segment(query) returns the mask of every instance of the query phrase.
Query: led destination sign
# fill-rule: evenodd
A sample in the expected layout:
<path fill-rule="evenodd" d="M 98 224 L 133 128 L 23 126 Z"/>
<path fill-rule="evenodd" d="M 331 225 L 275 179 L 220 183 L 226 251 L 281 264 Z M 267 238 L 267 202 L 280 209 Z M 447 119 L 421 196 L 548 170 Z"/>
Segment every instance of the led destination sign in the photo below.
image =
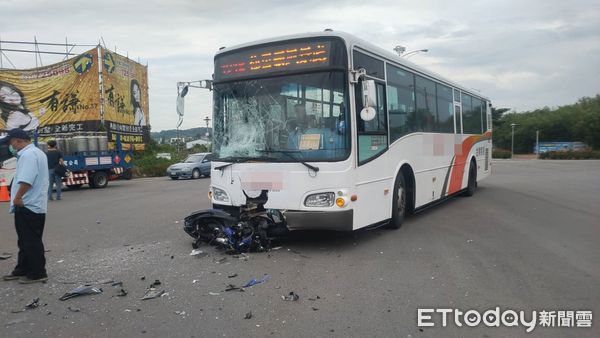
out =
<path fill-rule="evenodd" d="M 331 58 L 331 42 L 327 41 L 322 41 L 318 42 L 300 42 L 252 49 L 225 55 L 216 59 L 216 66 L 215 73 L 217 81 L 222 80 L 260 75 L 273 72 L 320 68 L 329 66 Z"/>

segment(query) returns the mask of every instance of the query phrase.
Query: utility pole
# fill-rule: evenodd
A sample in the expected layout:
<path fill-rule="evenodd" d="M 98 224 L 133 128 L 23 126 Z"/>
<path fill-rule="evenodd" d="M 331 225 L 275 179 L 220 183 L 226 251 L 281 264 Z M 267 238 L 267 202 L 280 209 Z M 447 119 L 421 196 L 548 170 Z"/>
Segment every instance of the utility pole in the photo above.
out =
<path fill-rule="evenodd" d="M 206 123 L 206 131 L 205 135 L 207 138 L 207 140 L 210 134 L 208 130 L 209 126 L 209 122 L 211 119 L 207 116 L 204 120 Z"/>
<path fill-rule="evenodd" d="M 539 159 L 539 130 L 536 130 L 536 159 Z"/>
<path fill-rule="evenodd" d="M 516 125 L 517 124 L 513 123 L 511 125 L 512 129 L 511 144 L 511 159 L 513 159 L 514 155 L 514 129 Z"/>

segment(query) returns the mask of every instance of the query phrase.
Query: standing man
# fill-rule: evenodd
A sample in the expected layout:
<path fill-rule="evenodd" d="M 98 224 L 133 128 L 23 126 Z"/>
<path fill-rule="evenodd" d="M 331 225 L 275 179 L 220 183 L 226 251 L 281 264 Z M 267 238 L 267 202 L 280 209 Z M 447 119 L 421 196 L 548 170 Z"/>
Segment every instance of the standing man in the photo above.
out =
<path fill-rule="evenodd" d="M 48 150 L 46 154 L 48 163 L 49 180 L 48 195 L 48 200 L 53 200 L 52 194 L 53 190 L 53 186 L 56 185 L 56 199 L 61 200 L 62 177 L 56 173 L 56 169 L 59 165 L 63 165 L 63 156 L 61 152 L 56 148 L 57 144 L 56 140 L 51 140 L 47 142 Z"/>
<path fill-rule="evenodd" d="M 48 281 L 45 265 L 44 247 L 42 239 L 47 209 L 47 196 L 49 180 L 47 159 L 45 154 L 31 143 L 30 137 L 23 129 L 16 128 L 9 131 L 6 137 L 0 140 L 0 144 L 10 143 L 11 152 L 17 156 L 17 166 L 11 189 L 10 212 L 15 214 L 15 226 L 18 238 L 18 245 L 19 249 L 17 265 L 11 273 L 3 277 L 4 280 L 10 280 L 19 279 L 19 283 L 26 284 Z"/>

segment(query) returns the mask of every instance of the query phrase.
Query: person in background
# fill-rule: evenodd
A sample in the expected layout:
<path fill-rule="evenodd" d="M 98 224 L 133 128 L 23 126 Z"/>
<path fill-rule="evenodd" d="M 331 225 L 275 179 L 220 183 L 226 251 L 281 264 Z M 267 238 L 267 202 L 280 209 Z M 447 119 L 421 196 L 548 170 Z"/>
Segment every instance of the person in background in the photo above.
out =
<path fill-rule="evenodd" d="M 47 157 L 43 152 L 32 144 L 30 136 L 23 130 L 19 128 L 9 130 L 7 136 L 0 140 L 0 145 L 9 143 L 11 150 L 17 157 L 17 166 L 11 190 L 10 213 L 14 213 L 14 219 L 18 240 L 19 253 L 17 265 L 10 274 L 3 276 L 3 280 L 12 280 L 19 279 L 19 283 L 26 284 L 47 281 L 46 262 L 44 254 L 44 245 L 42 239 L 47 209 L 48 171 Z"/>
<path fill-rule="evenodd" d="M 53 190 L 53 186 L 56 185 L 56 199 L 61 201 L 62 176 L 55 174 L 55 170 L 59 165 L 63 165 L 63 156 L 61 152 L 57 149 L 57 143 L 54 139 L 47 142 L 48 148 L 46 155 L 47 157 L 49 178 L 48 197 L 49 200 L 54 200 L 52 194 Z"/>
<path fill-rule="evenodd" d="M 287 128 L 288 134 L 288 149 L 298 149 L 299 145 L 300 137 L 304 131 L 308 128 L 308 119 L 305 106 L 301 103 L 299 103 L 294 105 L 294 115 L 288 117 L 286 129 Z"/>

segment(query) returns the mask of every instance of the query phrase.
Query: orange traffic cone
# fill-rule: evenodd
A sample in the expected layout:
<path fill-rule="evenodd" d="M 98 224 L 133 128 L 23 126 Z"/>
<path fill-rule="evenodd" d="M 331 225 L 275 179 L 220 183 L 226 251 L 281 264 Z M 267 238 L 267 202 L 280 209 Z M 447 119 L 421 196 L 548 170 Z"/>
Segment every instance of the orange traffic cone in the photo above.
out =
<path fill-rule="evenodd" d="M 8 188 L 5 184 L 4 186 L 5 180 L 3 178 L 2 181 L 1 180 L 0 184 L 2 184 L 0 187 L 0 202 L 9 202 L 10 200 L 9 191 L 8 193 Z"/>

